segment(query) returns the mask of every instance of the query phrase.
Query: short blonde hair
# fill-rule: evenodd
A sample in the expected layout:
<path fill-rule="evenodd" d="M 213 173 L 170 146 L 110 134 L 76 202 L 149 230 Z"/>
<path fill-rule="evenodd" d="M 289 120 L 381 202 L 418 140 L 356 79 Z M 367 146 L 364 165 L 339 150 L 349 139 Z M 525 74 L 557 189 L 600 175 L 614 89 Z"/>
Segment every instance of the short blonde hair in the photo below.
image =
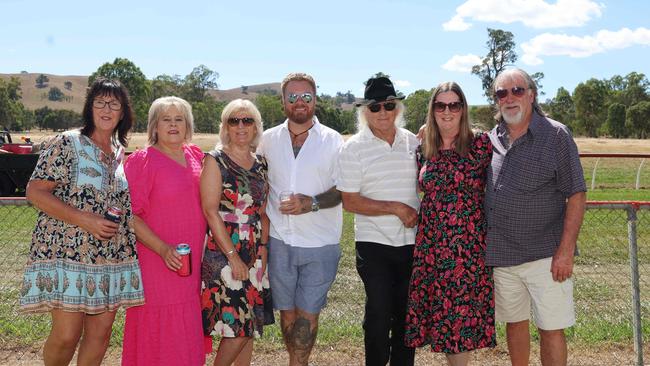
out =
<path fill-rule="evenodd" d="M 256 149 L 263 133 L 263 127 L 260 113 L 256 106 L 251 101 L 243 99 L 235 99 L 226 105 L 222 112 L 221 117 L 220 131 L 219 132 L 220 142 L 217 147 L 229 145 L 230 141 L 230 138 L 227 131 L 227 122 L 235 113 L 244 112 L 250 115 L 255 120 L 256 134 L 251 144 L 251 149 Z"/>
<path fill-rule="evenodd" d="M 287 75 L 284 79 L 281 84 L 282 99 L 284 102 L 284 97 L 287 85 L 289 83 L 293 81 L 305 81 L 309 83 L 313 89 L 315 95 L 317 89 L 315 81 L 311 75 L 304 73 L 299 72 L 297 73 L 291 73 Z"/>
<path fill-rule="evenodd" d="M 156 99 L 151 106 L 148 113 L 148 123 L 147 127 L 148 143 L 149 145 L 153 145 L 157 143 L 158 139 L 156 132 L 158 121 L 162 114 L 169 110 L 173 106 L 177 108 L 183 115 L 186 123 L 186 130 L 185 141 L 190 142 L 193 135 L 194 124 L 191 105 L 185 100 L 181 98 L 173 96 L 167 96 Z"/>

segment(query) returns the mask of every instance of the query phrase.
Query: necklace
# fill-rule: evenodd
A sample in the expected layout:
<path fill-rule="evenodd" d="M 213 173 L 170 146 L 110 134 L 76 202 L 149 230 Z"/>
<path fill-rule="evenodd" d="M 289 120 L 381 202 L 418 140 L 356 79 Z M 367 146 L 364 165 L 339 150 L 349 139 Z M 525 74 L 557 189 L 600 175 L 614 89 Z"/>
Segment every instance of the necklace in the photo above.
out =
<path fill-rule="evenodd" d="M 292 139 L 294 139 L 308 132 L 308 131 L 314 127 L 314 126 L 313 122 L 312 125 L 307 129 L 306 130 L 299 133 L 295 133 L 291 130 L 289 126 L 287 126 L 288 129 L 291 135 Z"/>

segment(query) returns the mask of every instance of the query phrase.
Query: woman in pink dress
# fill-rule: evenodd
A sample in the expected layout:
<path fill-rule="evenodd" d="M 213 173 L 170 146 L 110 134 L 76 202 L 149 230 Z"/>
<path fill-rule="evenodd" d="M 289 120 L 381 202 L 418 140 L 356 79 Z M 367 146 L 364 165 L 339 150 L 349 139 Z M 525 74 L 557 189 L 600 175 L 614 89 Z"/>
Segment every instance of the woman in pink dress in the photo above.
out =
<path fill-rule="evenodd" d="M 199 147 L 190 144 L 193 128 L 193 119 L 190 106 L 185 100 L 175 97 L 163 97 L 154 101 L 149 111 L 148 124 L 148 147 L 132 154 L 127 160 L 125 169 L 131 195 L 138 252 L 145 292 L 145 305 L 127 310 L 123 346 L 122 365 L 203 365 L 205 361 L 204 343 L 201 320 L 200 289 L 201 258 L 206 230 L 206 222 L 201 209 L 199 185 L 203 154 Z M 184 277 L 177 273 L 181 265 L 181 256 L 175 251 L 178 243 L 188 243 L 191 249 L 191 275 Z"/>

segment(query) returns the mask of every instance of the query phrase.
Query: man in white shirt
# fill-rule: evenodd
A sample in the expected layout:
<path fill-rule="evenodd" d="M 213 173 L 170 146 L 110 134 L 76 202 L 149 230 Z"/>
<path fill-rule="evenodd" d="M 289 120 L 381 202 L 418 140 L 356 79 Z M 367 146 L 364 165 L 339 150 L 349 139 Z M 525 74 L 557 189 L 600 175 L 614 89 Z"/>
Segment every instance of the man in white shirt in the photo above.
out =
<path fill-rule="evenodd" d="M 339 245 L 342 229 L 342 213 L 340 194 L 335 188 L 338 178 L 338 153 L 343 141 L 339 133 L 319 123 L 315 115 L 316 85 L 312 76 L 302 73 L 293 73 L 286 76 L 282 83 L 282 102 L 287 119 L 284 123 L 264 132 L 257 152 L 267 159 L 269 169 L 268 180 L 270 188 L 266 211 L 271 223 L 269 245 L 269 275 L 274 307 L 280 311 L 282 333 L 290 358 L 289 365 L 307 365 L 310 354 L 316 339 L 320 311 L 325 305 L 328 292 L 335 278 L 341 253 Z"/>
<path fill-rule="evenodd" d="M 408 366 L 414 364 L 414 348 L 406 347 L 404 343 L 406 309 L 415 238 L 415 228 L 419 203 L 416 186 L 417 166 L 415 160 L 415 150 L 419 144 L 414 134 L 402 128 L 404 107 L 401 101 L 404 97 L 397 94 L 390 80 L 384 76 L 367 80 L 363 103 L 357 104 L 359 132 L 346 141 L 339 155 L 340 178 L 337 188 L 342 193 L 343 205 L 346 210 L 355 213 L 356 268 L 363 282 L 366 295 L 365 313 L 363 322 L 366 366 L 385 366 L 389 361 L 391 365 Z"/>

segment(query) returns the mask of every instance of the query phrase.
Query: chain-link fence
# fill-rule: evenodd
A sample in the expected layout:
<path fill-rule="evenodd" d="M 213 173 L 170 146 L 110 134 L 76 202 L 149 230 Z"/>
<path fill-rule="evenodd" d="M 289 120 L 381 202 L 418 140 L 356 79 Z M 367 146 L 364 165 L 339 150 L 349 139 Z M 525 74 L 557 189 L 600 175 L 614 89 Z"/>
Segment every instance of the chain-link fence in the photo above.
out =
<path fill-rule="evenodd" d="M 650 350 L 642 341 L 650 335 L 650 204 L 629 204 L 589 203 L 579 241 L 580 255 L 576 258 L 575 279 L 575 296 L 577 324 L 566 331 L 569 344 L 569 365 L 642 365 L 642 357 L 650 360 Z M 36 211 L 23 200 L 0 200 L 0 364 L 39 364 L 43 343 L 49 333 L 49 315 L 18 315 L 18 300 L 22 274 L 27 257 Z M 359 365 L 363 363 L 363 337 L 361 327 L 364 298 L 363 288 L 354 266 L 354 243 L 352 215 L 346 214 L 342 241 L 343 255 L 337 279 L 329 295 L 328 307 L 322 312 L 316 354 L 312 359 L 314 365 Z M 287 363 L 278 327 L 274 325 L 265 330 L 265 336 L 256 342 L 255 365 L 281 365 Z M 503 326 L 498 325 L 498 349 L 475 352 L 472 364 L 491 365 L 509 364 Z M 108 365 L 119 364 L 123 324 L 123 312 L 119 311 L 110 345 L 105 361 Z M 444 364 L 444 358 L 421 348 L 416 356 L 417 364 Z M 533 346 L 532 364 L 539 364 L 538 348 Z M 538 343 L 537 334 L 533 332 L 534 343 Z"/>

